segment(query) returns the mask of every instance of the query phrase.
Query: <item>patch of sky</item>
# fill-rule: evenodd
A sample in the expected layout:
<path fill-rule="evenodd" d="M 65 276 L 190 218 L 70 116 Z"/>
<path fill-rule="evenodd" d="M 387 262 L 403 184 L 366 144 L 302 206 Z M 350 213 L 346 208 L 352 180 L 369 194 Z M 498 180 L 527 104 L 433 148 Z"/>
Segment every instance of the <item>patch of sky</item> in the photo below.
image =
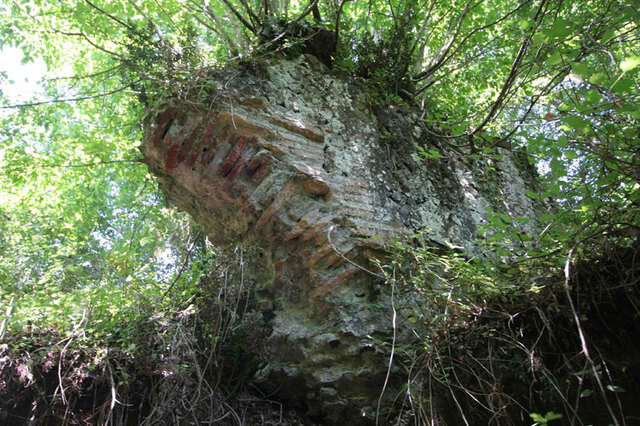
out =
<path fill-rule="evenodd" d="M 14 105 L 26 102 L 43 93 L 41 82 L 46 72 L 46 65 L 41 61 L 37 60 L 25 63 L 23 54 L 19 48 L 4 46 L 0 51 L 0 93 L 4 101 L 5 105 Z"/>

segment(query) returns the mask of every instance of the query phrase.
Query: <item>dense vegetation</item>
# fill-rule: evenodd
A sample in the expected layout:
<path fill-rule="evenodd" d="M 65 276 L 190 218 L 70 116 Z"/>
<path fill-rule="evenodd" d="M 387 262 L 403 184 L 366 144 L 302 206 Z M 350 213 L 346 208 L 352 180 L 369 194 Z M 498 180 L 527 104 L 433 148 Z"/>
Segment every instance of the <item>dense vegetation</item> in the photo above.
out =
<path fill-rule="evenodd" d="M 168 365 L 167 345 L 151 336 L 193 342 L 188 352 L 198 358 L 213 348 L 226 360 L 219 338 L 203 343 L 197 338 L 231 328 L 242 334 L 237 308 L 243 301 L 218 293 L 218 318 L 205 333 L 203 322 L 188 315 L 207 295 L 207 284 L 233 273 L 235 260 L 213 248 L 188 218 L 168 207 L 137 152 L 145 108 L 160 95 L 181 95 L 193 78 L 211 67 L 277 55 L 293 55 L 311 49 L 334 69 L 366 81 L 373 103 L 405 103 L 422 110 L 426 126 L 462 154 L 490 161 L 498 147 L 527 149 L 525 161 L 540 172 L 539 190 L 526 195 L 553 204 L 537 234 L 520 233 L 518 225 L 523 219 L 496 212 L 482 235 L 483 248 L 497 254 L 497 261 L 469 263 L 461 254 L 398 246 L 394 264 L 383 267 L 396 281 L 427 290 L 429 301 L 443 310 L 427 347 L 484 309 L 515 313 L 504 305 L 539 296 L 545 281 L 560 276 L 559 294 L 569 294 L 571 277 L 581 259 L 629 259 L 614 272 L 629 293 L 624 302 L 633 318 L 639 311 L 635 302 L 637 283 L 633 251 L 637 249 L 640 224 L 640 14 L 635 0 L 588 0 L 578 3 L 559 0 L 487 1 L 389 0 L 381 1 L 345 0 L 243 0 L 45 1 L 0 2 L 0 49 L 19 48 L 25 61 L 45 64 L 47 71 L 28 100 L 10 95 L 8 73 L 0 72 L 0 166 L 0 282 L 2 354 L 25 360 L 54 358 L 58 376 L 62 376 L 63 355 L 93 358 L 95 367 L 112 380 L 106 389 L 124 385 L 134 362 L 156 366 L 159 358 Z M 567 376 L 591 377 L 570 392 L 553 380 L 563 405 L 548 408 L 570 413 L 576 397 L 620 392 L 598 356 L 589 352 L 576 307 L 565 302 L 576 321 L 571 330 L 577 346 L 550 344 L 548 351 L 574 351 L 581 359 L 565 363 Z M 463 355 L 450 352 L 421 361 L 425 355 L 413 354 L 413 359 L 437 373 L 440 385 L 447 383 L 445 359 L 462 360 Z M 610 422 L 624 424 L 623 407 L 610 406 L 606 395 L 600 398 Z M 243 379 L 228 384 L 211 375 L 207 380 L 224 390 L 215 396 L 237 394 Z M 115 395 L 90 422 L 113 418 Z M 435 272 L 450 286 L 428 287 Z M 322 52 L 311 42 L 321 34 L 326 38 Z M 408 261 L 422 265 L 410 273 L 400 266 Z M 546 318 L 552 308 L 546 298 L 539 318 Z M 415 414 L 424 420 L 430 416 L 419 403 Z M 392 273 L 394 266 L 408 274 L 404 281 Z M 479 373 L 480 395 L 489 382 Z M 533 418 L 542 424 L 551 419 L 554 413 Z M 51 392 L 65 400 L 63 385 Z M 437 159 L 438 152 L 421 152 L 423 156 Z M 487 410 L 500 414 L 499 404 Z"/>

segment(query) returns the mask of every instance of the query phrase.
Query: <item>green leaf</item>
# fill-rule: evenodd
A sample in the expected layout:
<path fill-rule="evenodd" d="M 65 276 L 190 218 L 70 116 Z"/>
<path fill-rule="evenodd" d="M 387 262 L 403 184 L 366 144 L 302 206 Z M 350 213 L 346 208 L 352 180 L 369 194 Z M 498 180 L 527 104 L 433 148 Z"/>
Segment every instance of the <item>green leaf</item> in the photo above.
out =
<path fill-rule="evenodd" d="M 606 43 L 610 41 L 616 37 L 616 34 L 614 30 L 610 28 L 608 29 L 607 29 L 601 39 L 602 43 Z"/>
<path fill-rule="evenodd" d="M 562 118 L 562 121 L 569 125 L 572 129 L 577 130 L 584 130 L 584 129 L 589 127 L 589 124 L 583 118 L 576 116 L 570 116 Z"/>
<path fill-rule="evenodd" d="M 585 398 L 593 394 L 593 391 L 590 389 L 584 389 L 580 394 L 580 398 Z"/>
<path fill-rule="evenodd" d="M 546 413 L 545 418 L 548 420 L 546 421 L 561 419 L 563 418 L 563 415 L 559 413 L 555 413 L 552 411 Z"/>
<path fill-rule="evenodd" d="M 618 165 L 616 162 L 608 160 L 605 160 L 605 165 L 610 169 L 616 171 L 618 170 Z"/>
<path fill-rule="evenodd" d="M 589 77 L 592 73 L 591 69 L 586 65 L 582 63 L 577 62 L 571 64 L 572 71 L 577 74 L 583 77 Z"/>
<path fill-rule="evenodd" d="M 588 103 L 592 104 L 596 104 L 600 102 L 602 99 L 602 94 L 595 90 L 588 90 L 585 94 L 585 99 Z"/>
<path fill-rule="evenodd" d="M 574 160 L 578 158 L 578 153 L 577 155 L 576 151 L 570 150 L 566 150 L 564 153 L 568 160 Z"/>
<path fill-rule="evenodd" d="M 632 70 L 639 66 L 640 64 L 640 56 L 633 56 L 623 60 L 620 64 L 620 68 L 623 72 L 627 72 Z"/>
<path fill-rule="evenodd" d="M 532 27 L 535 23 L 535 21 L 530 19 L 524 19 L 519 22 L 519 25 L 522 30 L 526 30 Z"/>
<path fill-rule="evenodd" d="M 534 46 L 540 45 L 545 43 L 548 41 L 549 37 L 542 32 L 538 32 L 533 35 L 532 40 Z"/>
<path fill-rule="evenodd" d="M 568 138 L 565 136 L 560 136 L 557 141 L 557 146 L 560 148 L 566 148 L 568 145 Z"/>
<path fill-rule="evenodd" d="M 573 25 L 565 20 L 563 19 L 557 19 L 554 23 L 551 32 L 555 37 L 561 38 L 565 38 L 569 36 L 573 31 Z"/>
<path fill-rule="evenodd" d="M 543 424 L 547 422 L 544 416 L 541 415 L 537 413 L 530 413 L 529 415 L 532 419 L 534 422 Z"/>
<path fill-rule="evenodd" d="M 439 159 L 444 157 L 441 153 L 433 149 L 425 150 L 422 146 L 416 145 L 417 148 L 421 157 L 424 159 Z"/>
<path fill-rule="evenodd" d="M 563 60 L 561 54 L 558 52 L 554 52 L 549 56 L 545 62 L 548 66 L 552 66 L 560 64 Z"/>
<path fill-rule="evenodd" d="M 613 87 L 612 87 L 614 91 L 618 93 L 622 93 L 630 91 L 634 86 L 635 83 L 633 79 L 630 79 L 625 78 L 618 80 Z"/>
<path fill-rule="evenodd" d="M 594 74 L 590 77 L 589 81 L 594 84 L 598 85 L 604 83 L 607 79 L 607 77 L 605 73 L 601 72 Z"/>

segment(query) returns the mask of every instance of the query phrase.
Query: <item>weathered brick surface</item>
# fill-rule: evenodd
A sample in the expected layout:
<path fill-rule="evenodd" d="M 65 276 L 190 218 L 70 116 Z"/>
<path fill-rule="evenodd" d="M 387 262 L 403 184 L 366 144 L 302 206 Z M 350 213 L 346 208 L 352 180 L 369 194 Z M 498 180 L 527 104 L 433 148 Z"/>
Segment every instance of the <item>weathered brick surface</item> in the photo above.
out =
<path fill-rule="evenodd" d="M 390 310 L 376 310 L 371 305 L 389 305 L 389 294 L 379 290 L 380 280 L 352 264 L 370 268 L 369 257 L 381 258 L 382 249 L 387 242 L 407 237 L 423 226 L 430 228 L 427 237 L 438 244 L 452 243 L 471 249 L 478 225 L 483 221 L 488 205 L 500 210 L 500 203 L 521 215 L 534 212 L 529 200 L 522 198 L 494 201 L 483 195 L 473 180 L 473 174 L 453 152 L 428 164 L 416 156 L 415 144 L 435 149 L 439 146 L 421 136 L 419 113 L 409 110 L 400 112 L 390 107 L 375 118 L 363 100 L 364 92 L 339 77 L 314 71 L 302 57 L 292 61 L 282 61 L 267 66 L 267 78 L 236 67 L 214 72 L 209 78 L 217 80 L 221 91 L 198 107 L 198 100 L 169 99 L 158 104 L 145 121 L 145 137 L 141 148 L 148 166 L 158 177 L 163 191 L 181 208 L 191 213 L 212 241 L 220 245 L 260 246 L 265 254 L 258 269 L 247 271 L 248 277 L 254 281 L 271 315 L 272 329 L 269 380 L 301 380 L 307 388 L 286 397 L 302 399 L 312 414 L 322 417 L 322 404 L 341 402 L 346 418 L 365 423 L 371 419 L 371 406 L 376 402 L 386 371 L 385 349 L 377 346 L 366 363 L 358 360 L 359 351 L 372 347 L 371 336 L 382 338 L 390 332 Z M 518 176 L 496 176 L 499 185 L 514 187 L 507 193 L 524 193 L 524 185 Z M 398 136 L 396 141 L 382 141 L 378 127 L 388 126 Z M 341 385 L 346 379 L 352 386 Z M 329 362 L 331 374 L 325 372 Z"/>

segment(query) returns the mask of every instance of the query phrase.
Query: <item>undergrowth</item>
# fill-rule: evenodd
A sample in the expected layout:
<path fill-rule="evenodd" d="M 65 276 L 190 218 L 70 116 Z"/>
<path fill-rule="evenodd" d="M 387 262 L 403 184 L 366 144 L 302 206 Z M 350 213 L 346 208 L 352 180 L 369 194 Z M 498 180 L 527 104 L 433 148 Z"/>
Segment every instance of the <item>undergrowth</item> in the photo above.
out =
<path fill-rule="evenodd" d="M 453 248 L 439 250 L 400 244 L 395 247 L 393 261 L 382 267 L 389 284 L 401 293 L 418 294 L 421 302 L 396 307 L 419 340 L 411 344 L 397 345 L 397 359 L 403 363 L 408 376 L 407 385 L 397 400 L 396 406 L 401 424 L 492 425 L 551 424 L 634 424 L 640 420 L 640 411 L 637 404 L 640 386 L 640 364 L 637 359 L 640 339 L 638 320 L 640 313 L 640 247 L 637 240 L 632 246 L 612 249 L 601 255 L 588 254 L 603 245 L 587 247 L 580 260 L 568 263 L 563 273 L 556 259 L 539 260 L 537 271 L 521 264 L 509 265 L 498 259 L 473 260 Z"/>
<path fill-rule="evenodd" d="M 114 317 L 106 328 L 103 321 L 98 334 L 92 317 L 87 314 L 71 328 L 44 327 L 44 323 L 14 323 L 7 333 L 0 350 L 0 423 L 52 425 L 109 424 L 123 425 L 196 424 L 205 419 L 216 424 L 297 424 L 296 417 L 279 403 L 268 399 L 257 390 L 249 387 L 247 380 L 261 363 L 265 352 L 264 341 L 269 331 L 263 327 L 261 314 L 253 312 L 251 305 L 251 289 L 243 279 L 244 250 L 238 247 L 232 256 L 220 256 L 192 287 L 188 298 L 165 298 L 160 293 L 153 302 L 136 299 L 137 314 L 132 314 L 130 303 L 123 305 L 120 313 L 113 305 Z"/>

